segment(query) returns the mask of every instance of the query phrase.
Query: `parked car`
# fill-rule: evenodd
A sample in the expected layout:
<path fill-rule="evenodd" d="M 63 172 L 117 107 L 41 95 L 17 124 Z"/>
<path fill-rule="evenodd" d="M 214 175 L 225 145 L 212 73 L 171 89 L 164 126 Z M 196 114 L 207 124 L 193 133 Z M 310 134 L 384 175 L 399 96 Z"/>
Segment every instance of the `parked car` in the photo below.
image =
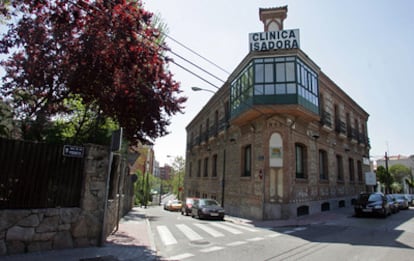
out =
<path fill-rule="evenodd" d="M 172 200 L 167 200 L 169 201 L 165 202 L 163 206 L 164 210 L 167 210 L 171 204 L 172 202 Z"/>
<path fill-rule="evenodd" d="M 409 201 L 408 197 L 404 194 L 392 194 L 395 198 L 399 204 L 399 208 L 402 209 L 408 209 L 409 207 Z"/>
<path fill-rule="evenodd" d="M 373 192 L 371 193 L 361 193 L 356 201 L 354 206 L 355 214 L 356 216 L 360 216 L 364 214 L 375 214 L 384 217 L 388 216 L 391 212 L 390 206 L 385 195 L 379 192 Z"/>
<path fill-rule="evenodd" d="M 399 212 L 400 208 L 399 210 L 399 204 L 396 200 L 394 196 L 391 194 L 387 194 L 386 196 L 388 203 L 390 207 L 391 213 L 395 213 Z"/>
<path fill-rule="evenodd" d="M 195 199 L 196 199 L 198 198 L 188 197 L 187 197 L 184 204 L 183 205 L 181 209 L 181 214 L 183 215 L 185 214 L 186 216 L 190 214 L 191 214 L 192 205 L 193 205 Z"/>
<path fill-rule="evenodd" d="M 212 199 L 204 198 L 200 198 L 202 199 L 195 199 L 193 204 L 192 207 L 191 215 L 194 219 L 194 217 L 198 217 L 199 219 L 208 218 L 218 219 L 222 220 L 224 219 L 225 211 L 216 200 Z"/>
<path fill-rule="evenodd" d="M 414 195 L 412 194 L 406 194 L 406 195 L 408 198 L 409 202 L 409 206 L 414 206 Z"/>
<path fill-rule="evenodd" d="M 177 211 L 181 210 L 182 206 L 182 201 L 180 200 L 174 199 L 176 200 L 172 200 L 167 206 L 166 210 L 173 211 Z"/>

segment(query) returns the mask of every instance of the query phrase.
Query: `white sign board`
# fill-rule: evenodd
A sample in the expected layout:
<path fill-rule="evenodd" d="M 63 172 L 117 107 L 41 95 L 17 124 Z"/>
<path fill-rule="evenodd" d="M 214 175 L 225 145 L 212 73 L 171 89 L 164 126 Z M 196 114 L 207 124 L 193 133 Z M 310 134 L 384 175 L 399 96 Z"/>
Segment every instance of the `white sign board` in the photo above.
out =
<path fill-rule="evenodd" d="M 365 181 L 366 185 L 377 185 L 376 174 L 373 172 L 366 172 L 365 175 Z"/>
<path fill-rule="evenodd" d="M 249 33 L 249 47 L 250 51 L 263 51 L 283 49 L 290 49 L 299 48 L 300 44 L 299 37 L 299 29 L 294 29 L 290 30 L 286 30 L 265 32 Z"/>

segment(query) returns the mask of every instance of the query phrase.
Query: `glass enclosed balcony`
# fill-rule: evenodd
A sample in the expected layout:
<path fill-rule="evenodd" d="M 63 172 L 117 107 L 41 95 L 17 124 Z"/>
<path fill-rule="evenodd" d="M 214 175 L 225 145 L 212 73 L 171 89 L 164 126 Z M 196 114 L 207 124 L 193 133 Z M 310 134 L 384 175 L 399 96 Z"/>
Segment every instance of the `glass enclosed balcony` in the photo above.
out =
<path fill-rule="evenodd" d="M 231 117 L 233 120 L 243 116 L 247 111 L 256 110 L 264 111 L 271 110 L 274 114 L 279 111 L 283 112 L 284 108 L 289 107 L 291 112 L 300 111 L 318 116 L 319 112 L 319 100 L 318 75 L 298 57 L 294 56 L 284 56 L 286 57 L 256 58 L 252 59 L 240 74 L 231 83 L 231 92 L 230 96 L 231 108 Z M 290 107 L 286 105 L 295 105 Z"/>

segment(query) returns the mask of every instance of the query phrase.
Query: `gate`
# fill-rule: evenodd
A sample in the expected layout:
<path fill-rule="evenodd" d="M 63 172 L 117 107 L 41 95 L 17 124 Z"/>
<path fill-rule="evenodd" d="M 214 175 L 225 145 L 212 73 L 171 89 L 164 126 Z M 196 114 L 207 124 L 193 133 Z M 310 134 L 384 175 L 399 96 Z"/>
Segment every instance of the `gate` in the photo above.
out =
<path fill-rule="evenodd" d="M 0 138 L 0 209 L 19 209 L 42 208 L 69 207 L 79 207 L 80 201 L 84 159 L 80 158 L 63 156 L 63 145 L 30 142 L 17 140 L 12 140 Z"/>

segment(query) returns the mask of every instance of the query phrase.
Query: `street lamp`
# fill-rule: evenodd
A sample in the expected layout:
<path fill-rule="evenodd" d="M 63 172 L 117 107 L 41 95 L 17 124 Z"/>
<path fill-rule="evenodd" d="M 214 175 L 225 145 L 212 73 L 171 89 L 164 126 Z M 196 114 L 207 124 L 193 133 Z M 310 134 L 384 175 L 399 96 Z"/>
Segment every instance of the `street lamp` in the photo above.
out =
<path fill-rule="evenodd" d="M 223 168 L 221 186 L 221 195 L 222 193 L 221 202 L 221 206 L 225 207 L 224 206 L 224 202 L 225 186 L 225 175 L 226 157 L 226 153 L 227 137 L 225 133 L 224 137 L 223 148 Z M 211 90 L 194 86 L 190 88 L 194 91 L 206 91 L 214 94 L 217 93 Z M 224 102 L 221 98 L 220 101 L 222 105 L 224 110 L 224 113 L 225 115 L 226 107 Z"/>
<path fill-rule="evenodd" d="M 214 94 L 215 94 L 215 92 L 211 90 L 198 87 L 194 86 L 190 88 L 194 91 L 205 91 L 210 92 Z"/>

